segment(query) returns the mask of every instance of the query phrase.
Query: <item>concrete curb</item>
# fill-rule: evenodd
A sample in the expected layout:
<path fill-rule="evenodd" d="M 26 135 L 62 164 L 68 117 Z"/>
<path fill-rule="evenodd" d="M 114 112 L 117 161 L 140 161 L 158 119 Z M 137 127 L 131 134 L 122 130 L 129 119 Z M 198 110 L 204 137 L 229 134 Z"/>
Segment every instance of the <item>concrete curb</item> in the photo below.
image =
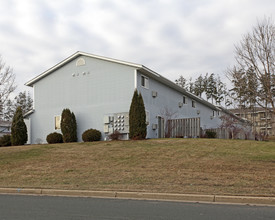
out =
<path fill-rule="evenodd" d="M 0 188 L 0 194 L 11 194 L 34 195 L 57 196 L 87 197 L 104 198 L 134 199 L 149 200 L 155 200 L 178 201 L 192 202 L 215 203 L 220 203 L 227 204 L 225 203 L 236 204 L 240 204 L 263 205 L 270 205 L 275 206 L 275 197 L 263 197 L 241 196 L 232 196 L 210 195 L 184 194 L 162 193 L 131 192 L 109 191 L 100 191 L 78 190 L 69 190 L 47 189 L 39 189 L 17 188 Z"/>

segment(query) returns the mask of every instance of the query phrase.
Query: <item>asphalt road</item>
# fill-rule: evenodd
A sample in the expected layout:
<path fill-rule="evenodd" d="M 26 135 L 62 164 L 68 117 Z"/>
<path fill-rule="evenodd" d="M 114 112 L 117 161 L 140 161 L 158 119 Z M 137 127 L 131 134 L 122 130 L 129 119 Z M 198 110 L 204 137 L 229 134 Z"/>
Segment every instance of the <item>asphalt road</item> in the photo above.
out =
<path fill-rule="evenodd" d="M 218 219 L 227 220 L 246 220 L 275 220 L 275 207 L 250 206 L 246 205 L 230 205 L 208 204 L 173 202 L 117 199 L 80 198 L 78 197 L 61 197 L 39 196 L 9 195 L 0 195 L 0 220 L 59 220 L 73 220 L 86 219 L 107 220 L 111 219 L 120 220 L 137 220 L 148 219 L 153 220 L 172 219 L 180 220 L 184 219 L 193 220 L 203 220 L 207 219 L 212 220 Z"/>

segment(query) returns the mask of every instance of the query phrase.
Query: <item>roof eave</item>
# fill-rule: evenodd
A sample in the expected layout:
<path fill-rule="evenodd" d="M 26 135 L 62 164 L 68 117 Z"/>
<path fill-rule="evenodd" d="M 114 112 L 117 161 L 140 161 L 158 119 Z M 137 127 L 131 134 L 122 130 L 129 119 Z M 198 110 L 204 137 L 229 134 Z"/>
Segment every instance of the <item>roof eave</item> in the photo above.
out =
<path fill-rule="evenodd" d="M 144 66 L 142 66 L 142 68 L 138 69 L 146 73 L 150 76 L 152 76 L 157 80 L 163 83 L 171 88 L 176 90 L 184 95 L 188 96 L 189 97 L 195 101 L 196 101 L 208 106 L 209 107 L 214 110 L 219 110 L 216 106 L 201 98 L 187 91 L 183 88 L 176 84 L 170 80 L 164 77 L 148 68 Z"/>

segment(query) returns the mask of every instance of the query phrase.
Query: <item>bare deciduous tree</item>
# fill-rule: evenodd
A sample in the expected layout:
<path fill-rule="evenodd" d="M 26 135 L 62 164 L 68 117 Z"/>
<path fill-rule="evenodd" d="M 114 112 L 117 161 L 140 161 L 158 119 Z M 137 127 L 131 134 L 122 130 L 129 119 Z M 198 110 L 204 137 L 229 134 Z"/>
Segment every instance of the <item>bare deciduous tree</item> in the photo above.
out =
<path fill-rule="evenodd" d="M 8 99 L 9 95 L 14 91 L 16 87 L 15 84 L 15 75 L 13 72 L 12 68 L 9 67 L 11 66 L 6 66 L 6 65 L 3 61 L 1 55 L 0 58 L 0 110 L 2 113 L 3 107 Z"/>
<path fill-rule="evenodd" d="M 235 118 L 231 116 L 225 114 L 220 117 L 222 122 L 220 126 L 220 128 L 224 128 L 225 129 L 230 133 L 230 137 L 231 139 L 235 139 L 237 135 L 241 132 L 241 129 L 239 125 L 239 121 Z"/>
<path fill-rule="evenodd" d="M 257 88 L 247 86 L 247 81 L 243 81 L 246 83 L 240 85 L 240 87 L 244 88 L 246 94 L 252 94 L 251 99 L 255 100 L 256 104 L 264 108 L 271 113 L 274 120 L 275 116 L 275 49 L 275 24 L 271 18 L 265 18 L 262 22 L 259 21 L 255 27 L 253 28 L 251 32 L 243 36 L 243 37 L 239 44 L 235 46 L 235 58 L 237 62 L 237 65 L 231 69 L 228 70 L 228 75 L 231 80 L 239 80 L 234 76 L 239 75 L 236 73 L 241 71 L 245 74 L 247 78 L 256 77 L 252 80 L 258 81 Z M 247 73 L 251 72 L 251 71 L 255 74 L 248 76 Z M 275 126 L 273 124 L 273 131 Z M 249 90 L 253 89 L 253 91 Z"/>

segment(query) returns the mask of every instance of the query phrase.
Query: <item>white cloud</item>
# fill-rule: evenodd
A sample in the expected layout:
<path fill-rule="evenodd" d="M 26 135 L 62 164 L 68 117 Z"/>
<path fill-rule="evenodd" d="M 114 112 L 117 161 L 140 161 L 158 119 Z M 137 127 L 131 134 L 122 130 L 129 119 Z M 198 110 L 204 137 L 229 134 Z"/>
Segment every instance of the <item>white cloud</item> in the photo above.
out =
<path fill-rule="evenodd" d="M 79 50 L 91 53 L 143 64 L 172 80 L 177 78 L 182 73 L 187 79 L 192 75 L 196 76 L 209 72 L 220 74 L 230 65 L 234 63 L 233 46 L 240 40 L 242 35 L 248 32 L 258 19 L 274 15 L 275 5 L 274 0 L 196 0 L 192 1 L 182 0 L 171 1 L 167 0 L 135 0 L 131 1 L 113 0 L 82 0 L 76 1 L 68 0 L 64 1 L 42 0 L 14 0 L 10 1 L 0 0 L 0 33 L 1 53 L 6 62 L 13 67 L 17 75 L 17 80 L 21 90 L 25 89 L 22 85 L 29 79 L 46 70 L 68 56 Z"/>

